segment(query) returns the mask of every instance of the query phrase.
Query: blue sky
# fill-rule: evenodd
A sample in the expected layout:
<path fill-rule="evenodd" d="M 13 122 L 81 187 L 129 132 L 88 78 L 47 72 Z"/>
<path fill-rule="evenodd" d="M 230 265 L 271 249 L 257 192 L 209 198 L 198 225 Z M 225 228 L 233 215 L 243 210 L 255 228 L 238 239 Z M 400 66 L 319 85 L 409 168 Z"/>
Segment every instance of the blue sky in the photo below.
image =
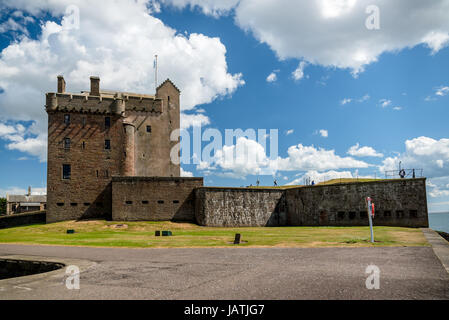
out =
<path fill-rule="evenodd" d="M 258 177 L 263 185 L 272 185 L 275 178 L 279 184 L 301 184 L 307 176 L 317 181 L 339 177 L 382 177 L 384 171 L 396 169 L 400 160 L 405 168 L 422 168 L 428 179 L 429 211 L 449 211 L 449 135 L 447 121 L 449 114 L 449 30 L 447 1 L 436 1 L 433 10 L 398 0 L 386 5 L 379 2 L 380 30 L 367 30 L 365 25 L 367 1 L 346 0 L 335 6 L 332 1 L 323 0 L 324 6 L 318 8 L 305 1 L 287 1 L 281 10 L 270 0 L 264 0 L 255 8 L 251 0 L 220 2 L 179 0 L 139 1 L 121 0 L 96 15 L 90 15 L 86 1 L 49 2 L 6 2 L 0 14 L 0 189 L 1 193 L 24 191 L 30 184 L 37 192 L 46 190 L 46 115 L 43 108 L 45 92 L 56 90 L 56 74 L 64 74 L 69 92 L 87 89 L 89 75 L 99 75 L 106 88 L 152 93 L 154 86 L 152 63 L 154 54 L 159 55 L 160 79 L 169 77 L 181 88 L 184 125 L 192 134 L 193 119 L 202 123 L 202 129 L 215 128 L 224 134 L 225 129 L 278 129 L 278 159 L 271 161 L 279 168 L 274 174 L 263 174 L 261 163 L 243 163 L 227 166 L 219 162 L 197 165 L 183 165 L 184 175 L 204 176 L 206 185 L 242 186 L 256 183 Z M 250 152 L 259 153 L 260 145 L 244 138 L 241 142 Z M 79 13 L 80 24 L 70 29 L 69 23 L 74 12 Z M 305 15 L 300 18 L 289 17 L 288 13 L 297 10 Z M 410 16 L 420 17 L 410 22 Z"/>

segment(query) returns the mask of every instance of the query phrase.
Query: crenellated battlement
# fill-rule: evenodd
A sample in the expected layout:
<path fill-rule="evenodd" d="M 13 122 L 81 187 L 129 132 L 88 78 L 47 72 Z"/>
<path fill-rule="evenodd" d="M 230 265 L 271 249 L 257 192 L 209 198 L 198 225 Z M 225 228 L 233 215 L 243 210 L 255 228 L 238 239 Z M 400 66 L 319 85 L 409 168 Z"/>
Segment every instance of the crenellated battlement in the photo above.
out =
<path fill-rule="evenodd" d="M 104 90 L 100 90 L 100 77 L 90 77 L 91 87 L 91 91 L 81 91 L 81 93 L 69 93 L 65 91 L 66 87 L 66 83 L 62 75 L 58 75 L 58 93 L 51 92 L 46 94 L 46 103 L 45 107 L 47 112 L 57 112 L 55 111 L 103 114 L 114 114 L 123 116 L 126 111 L 154 113 L 159 114 L 163 112 L 163 100 L 153 95 L 142 94 Z"/>

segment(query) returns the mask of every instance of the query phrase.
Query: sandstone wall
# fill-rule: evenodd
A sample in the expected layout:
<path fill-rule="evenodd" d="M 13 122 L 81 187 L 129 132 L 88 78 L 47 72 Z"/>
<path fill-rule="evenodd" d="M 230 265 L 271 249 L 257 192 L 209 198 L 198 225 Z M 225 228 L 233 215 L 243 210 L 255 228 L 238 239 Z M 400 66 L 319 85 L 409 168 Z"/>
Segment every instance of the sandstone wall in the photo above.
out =
<path fill-rule="evenodd" d="M 140 220 L 155 221 L 195 221 L 195 214 L 194 210 L 195 200 L 194 188 L 203 186 L 203 178 L 184 178 L 179 177 L 175 178 L 165 177 L 113 177 L 112 182 L 112 219 L 116 221 L 136 221 Z"/>

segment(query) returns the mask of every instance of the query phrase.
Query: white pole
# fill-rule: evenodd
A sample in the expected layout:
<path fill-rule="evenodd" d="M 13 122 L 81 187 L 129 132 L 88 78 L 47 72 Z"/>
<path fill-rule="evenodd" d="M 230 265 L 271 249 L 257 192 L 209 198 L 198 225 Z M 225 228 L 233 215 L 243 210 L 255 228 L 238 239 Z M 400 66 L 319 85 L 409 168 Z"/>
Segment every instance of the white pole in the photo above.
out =
<path fill-rule="evenodd" d="M 372 198 L 368 197 L 366 199 L 367 206 L 367 210 L 369 221 L 370 230 L 371 236 L 371 242 L 374 243 L 373 223 L 372 218 L 372 210 L 371 199 Z"/>

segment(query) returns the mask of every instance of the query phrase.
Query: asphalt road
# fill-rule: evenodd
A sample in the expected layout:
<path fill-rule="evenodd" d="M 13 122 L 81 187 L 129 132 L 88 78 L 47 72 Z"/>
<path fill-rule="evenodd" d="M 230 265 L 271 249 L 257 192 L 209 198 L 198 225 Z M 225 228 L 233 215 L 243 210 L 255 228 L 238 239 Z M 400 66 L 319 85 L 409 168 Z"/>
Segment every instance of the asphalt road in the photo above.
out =
<path fill-rule="evenodd" d="M 233 300 L 248 299 L 449 299 L 449 275 L 430 247 L 352 248 L 222 248 L 182 249 L 129 249 L 46 246 L 0 245 L 0 256 L 20 255 L 49 257 L 54 260 L 63 259 L 67 262 L 81 265 L 80 290 L 68 290 L 65 285 L 65 269 L 46 275 L 17 278 L 0 281 L 0 299 L 229 299 Z M 368 265 L 375 265 L 380 269 L 379 289 L 366 289 L 366 280 L 369 275 L 365 272 Z"/>

